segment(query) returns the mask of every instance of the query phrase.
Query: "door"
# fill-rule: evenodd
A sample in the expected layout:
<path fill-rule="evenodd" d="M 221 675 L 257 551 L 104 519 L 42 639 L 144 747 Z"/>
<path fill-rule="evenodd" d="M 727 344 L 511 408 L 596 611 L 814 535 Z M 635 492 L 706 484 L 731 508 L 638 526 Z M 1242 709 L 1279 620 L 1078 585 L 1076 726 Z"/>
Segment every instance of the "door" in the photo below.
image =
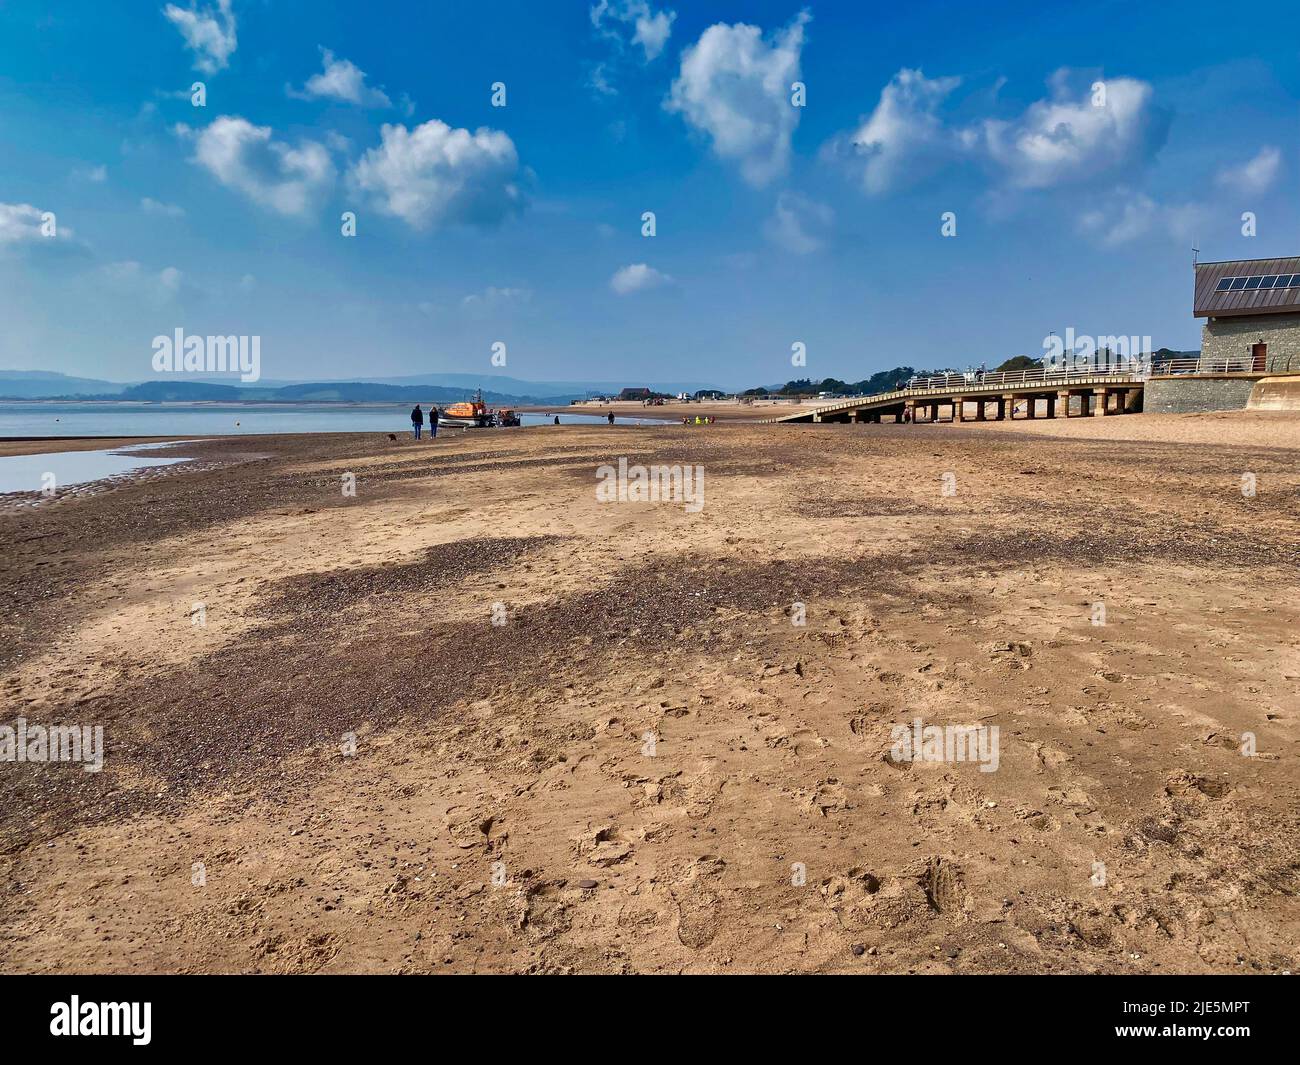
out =
<path fill-rule="evenodd" d="M 1267 343 L 1260 342 L 1253 345 L 1251 349 L 1252 359 L 1252 368 L 1254 372 L 1264 372 L 1266 364 Z"/>

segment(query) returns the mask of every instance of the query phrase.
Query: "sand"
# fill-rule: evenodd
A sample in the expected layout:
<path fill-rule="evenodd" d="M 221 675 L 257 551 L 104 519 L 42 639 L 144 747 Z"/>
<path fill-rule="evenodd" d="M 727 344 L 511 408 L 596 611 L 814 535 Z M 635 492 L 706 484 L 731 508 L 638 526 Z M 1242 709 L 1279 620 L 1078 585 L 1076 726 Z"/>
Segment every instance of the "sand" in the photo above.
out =
<path fill-rule="evenodd" d="M 680 423 L 681 418 L 712 417 L 719 421 L 753 421 L 782 416 L 803 409 L 813 409 L 826 403 L 809 401 L 803 403 L 779 402 L 757 402 L 750 404 L 727 402 L 694 402 L 686 403 L 667 401 L 661 406 L 644 406 L 638 402 L 614 402 L 596 405 L 526 406 L 518 409 L 525 412 L 549 414 L 577 414 L 602 418 L 612 411 L 617 420 L 641 418 L 669 420 Z"/>
<path fill-rule="evenodd" d="M 103 725 L 107 756 L 99 774 L 72 764 L 0 763 L 0 970 L 7 972 L 1294 972 L 1300 935 L 1300 598 L 1297 587 L 1300 416 L 1248 413 L 925 426 L 548 426 L 391 442 L 382 434 L 236 438 L 177 446 L 196 466 L 0 515 L 1 721 Z M 598 466 L 703 464 L 705 505 L 597 501 Z M 998 729 L 997 762 L 899 760 L 893 728 L 914 723 Z"/>

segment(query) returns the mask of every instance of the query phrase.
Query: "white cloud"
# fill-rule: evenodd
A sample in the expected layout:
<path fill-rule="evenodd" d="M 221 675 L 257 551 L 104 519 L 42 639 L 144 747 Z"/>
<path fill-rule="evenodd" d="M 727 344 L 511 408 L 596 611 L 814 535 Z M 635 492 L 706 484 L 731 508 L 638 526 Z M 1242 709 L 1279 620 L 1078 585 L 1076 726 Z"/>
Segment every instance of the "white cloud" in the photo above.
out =
<path fill-rule="evenodd" d="M 473 316 L 493 315 L 528 305 L 533 299 L 533 289 L 511 289 L 507 287 L 500 289 L 496 286 L 490 285 L 479 293 L 471 293 L 459 301 L 461 309 Z"/>
<path fill-rule="evenodd" d="M 140 202 L 141 209 L 147 214 L 176 218 L 184 216 L 186 212 L 182 207 L 165 203 L 145 196 Z"/>
<path fill-rule="evenodd" d="M 366 85 L 366 74 L 350 61 L 336 57 L 331 50 L 321 47 L 323 71 L 309 78 L 301 90 L 288 89 L 288 94 L 294 98 L 305 99 L 325 98 L 351 103 L 359 106 L 386 108 L 392 106 L 391 100 L 382 90 Z"/>
<path fill-rule="evenodd" d="M 100 184 L 104 183 L 107 179 L 107 169 L 104 164 L 74 169 L 71 176 L 77 180 Z"/>
<path fill-rule="evenodd" d="M 1226 167 L 1220 170 L 1216 178 L 1218 185 L 1236 192 L 1255 195 L 1265 192 L 1275 181 L 1280 171 L 1281 153 L 1276 147 L 1265 146 L 1251 159 L 1237 167 Z"/>
<path fill-rule="evenodd" d="M 643 263 L 627 265 L 617 270 L 611 278 L 610 287 L 615 293 L 622 295 L 658 287 L 672 283 L 672 278 Z"/>
<path fill-rule="evenodd" d="M 660 11 L 648 16 L 638 16 L 635 27 L 633 42 L 641 46 L 647 60 L 652 60 L 661 54 L 671 33 L 672 24 L 676 17 L 676 13 Z"/>
<path fill-rule="evenodd" d="M 355 165 L 350 176 L 355 187 L 371 195 L 377 209 L 418 229 L 445 224 L 463 223 L 494 224 L 522 209 L 525 197 L 518 183 L 519 162 L 514 144 L 506 133 L 482 127 L 473 133 L 433 119 L 409 131 L 404 125 L 383 125 L 380 146 L 368 150 Z"/>
<path fill-rule="evenodd" d="M 195 141 L 193 161 L 205 168 L 221 183 L 244 194 L 260 205 L 286 215 L 300 215 L 309 210 L 319 195 L 333 181 L 334 169 L 327 149 L 316 141 L 305 140 L 296 146 L 276 140 L 270 127 L 259 127 L 238 116 L 220 116 L 208 126 L 197 132 L 183 126 L 177 127 L 177 132 Z"/>
<path fill-rule="evenodd" d="M 156 303 L 167 302 L 179 292 L 183 281 L 182 272 L 174 267 L 168 267 L 156 272 L 147 271 L 138 261 L 125 260 L 108 263 L 99 268 L 99 275 L 115 290 L 144 296 Z"/>
<path fill-rule="evenodd" d="M 722 159 L 738 164 L 743 178 L 755 187 L 767 184 L 787 169 L 793 133 L 801 110 L 791 104 L 791 83 L 798 80 L 805 27 L 811 16 L 802 11 L 789 26 L 767 40 L 757 26 L 716 24 L 706 29 L 697 42 L 682 52 L 680 71 L 664 107 L 681 114 L 690 126 L 710 136 L 714 152 Z"/>
<path fill-rule="evenodd" d="M 818 233 L 833 222 L 834 213 L 828 206 L 813 201 L 797 193 L 786 191 L 779 196 L 772 217 L 767 220 L 764 227 L 765 234 L 770 241 L 789 252 L 800 255 L 812 253 L 824 246 L 824 238 Z"/>
<path fill-rule="evenodd" d="M 352 141 L 346 136 L 334 130 L 326 130 L 323 135 L 324 143 L 332 150 L 340 154 L 346 154 L 350 153 L 352 146 Z"/>
<path fill-rule="evenodd" d="M 194 68 L 206 74 L 214 74 L 228 66 L 229 58 L 237 48 L 236 20 L 231 7 L 231 0 L 217 0 L 217 9 L 205 5 L 202 9 L 197 7 L 197 0 L 191 0 L 191 8 L 185 9 L 169 3 L 162 13 L 180 32 L 188 48 L 195 52 Z"/>
<path fill-rule="evenodd" d="M 1104 103 L 1098 107 L 1091 88 L 1072 100 L 1066 84 L 1066 71 L 1058 71 L 1052 80 L 1052 97 L 1035 102 L 1015 121 L 989 120 L 964 134 L 969 145 L 984 150 L 993 163 L 1002 168 L 1009 183 L 1018 188 L 1044 188 L 1064 183 L 1094 181 L 1102 171 L 1134 164 L 1163 140 L 1163 120 L 1153 109 L 1153 89 L 1147 82 L 1125 77 L 1106 80 Z"/>
<path fill-rule="evenodd" d="M 869 194 L 881 194 L 896 186 L 901 179 L 914 177 L 928 169 L 944 155 L 956 147 L 956 138 L 945 128 L 937 113 L 940 106 L 961 82 L 958 77 L 926 78 L 922 71 L 903 68 L 884 87 L 873 113 L 853 132 L 829 145 L 837 153 L 862 158 L 862 185 Z"/>
<path fill-rule="evenodd" d="M 597 93 L 606 96 L 617 95 L 617 91 L 610 82 L 608 76 L 608 65 L 602 62 L 594 65 L 589 72 L 587 80 L 588 87 Z"/>
<path fill-rule="evenodd" d="M 646 62 L 656 59 L 663 51 L 671 32 L 677 13 L 667 9 L 655 11 L 646 0 L 600 0 L 590 8 L 591 23 L 602 35 L 618 42 L 620 46 L 624 44 L 627 30 L 631 29 L 631 43 L 640 46 Z"/>
<path fill-rule="evenodd" d="M 1050 97 L 1033 102 L 1015 120 L 988 119 L 960 128 L 947 124 L 940 110 L 962 79 L 955 77 L 927 79 L 921 71 L 903 68 L 886 85 L 872 114 L 853 132 L 830 141 L 825 154 L 863 158 L 862 182 L 868 194 L 882 194 L 953 159 L 983 160 L 1011 189 L 1041 189 L 1073 183 L 1095 183 L 1101 174 L 1134 168 L 1161 147 L 1168 123 L 1167 113 L 1154 105 L 1154 91 L 1149 83 L 1125 77 L 1104 81 L 1104 94 L 1092 83 L 1082 93 L 1070 93 L 1071 72 L 1061 68 L 1050 78 Z M 987 97 L 995 104 L 1006 80 L 1000 78 Z"/>
<path fill-rule="evenodd" d="M 1105 248 L 1114 248 L 1144 237 L 1161 240 L 1188 242 L 1196 236 L 1197 228 L 1207 223 L 1208 213 L 1203 206 L 1191 203 L 1173 206 L 1160 203 L 1144 193 L 1120 190 L 1108 204 L 1088 210 L 1079 218 L 1079 230 Z"/>
<path fill-rule="evenodd" d="M 47 239 L 42 230 L 44 212 L 31 204 L 8 204 L 0 202 L 0 247 Z M 56 224 L 56 233 L 58 238 L 71 237 L 71 230 Z"/>

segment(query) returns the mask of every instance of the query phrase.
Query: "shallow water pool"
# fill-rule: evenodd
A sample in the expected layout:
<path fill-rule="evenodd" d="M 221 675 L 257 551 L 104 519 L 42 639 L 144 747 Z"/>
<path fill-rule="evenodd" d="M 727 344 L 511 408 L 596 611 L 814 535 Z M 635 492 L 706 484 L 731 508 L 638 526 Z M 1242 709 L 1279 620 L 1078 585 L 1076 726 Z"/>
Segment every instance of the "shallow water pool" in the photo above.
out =
<path fill-rule="evenodd" d="M 142 444 L 107 450 L 73 451 L 0 457 L 0 493 L 56 491 L 72 486 L 130 473 L 142 469 L 177 464 L 188 459 L 153 456 L 148 453 L 164 444 Z"/>

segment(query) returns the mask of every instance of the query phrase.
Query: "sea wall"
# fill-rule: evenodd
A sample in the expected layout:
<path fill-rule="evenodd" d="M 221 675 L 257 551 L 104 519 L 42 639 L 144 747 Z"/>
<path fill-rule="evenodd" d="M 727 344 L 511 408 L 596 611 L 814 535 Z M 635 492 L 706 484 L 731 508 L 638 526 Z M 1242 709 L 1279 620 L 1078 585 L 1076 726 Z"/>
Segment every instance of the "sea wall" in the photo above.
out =
<path fill-rule="evenodd" d="M 1254 386 L 1247 404 L 1248 409 L 1300 411 L 1300 374 L 1281 377 L 1270 377 L 1259 380 Z"/>
<path fill-rule="evenodd" d="M 1169 378 L 1150 378 L 1144 388 L 1143 411 L 1149 413 L 1181 413 L 1245 409 L 1258 378 L 1244 375 L 1224 376 L 1189 375 Z"/>

